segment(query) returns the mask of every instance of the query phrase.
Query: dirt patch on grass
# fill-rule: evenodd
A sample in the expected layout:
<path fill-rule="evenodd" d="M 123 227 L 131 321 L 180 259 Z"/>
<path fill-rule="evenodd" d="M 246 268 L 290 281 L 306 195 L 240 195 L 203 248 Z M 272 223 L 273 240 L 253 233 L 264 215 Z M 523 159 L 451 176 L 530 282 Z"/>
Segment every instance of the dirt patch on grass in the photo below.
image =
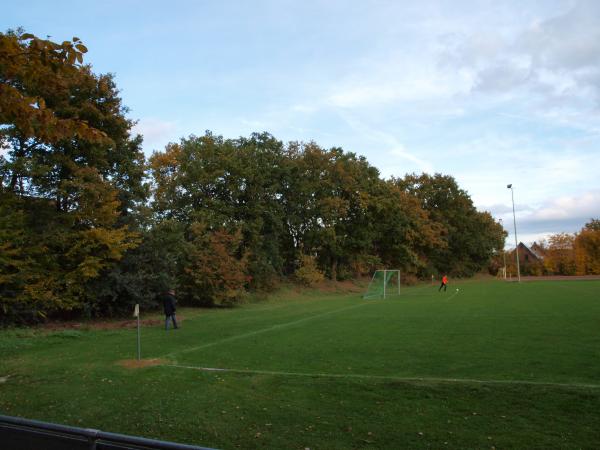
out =
<path fill-rule="evenodd" d="M 166 363 L 166 361 L 158 358 L 152 359 L 141 359 L 143 360 L 131 359 L 118 361 L 117 364 L 123 367 L 130 369 L 134 369 L 162 365 Z"/>
<path fill-rule="evenodd" d="M 43 324 L 39 326 L 40 329 L 50 331 L 73 330 L 100 330 L 123 329 L 132 329 L 137 327 L 137 320 L 133 318 L 126 320 L 121 319 L 84 321 L 54 321 Z M 140 320 L 141 327 L 164 326 L 164 318 L 152 318 Z M 182 322 L 186 319 L 184 316 L 177 315 L 177 323 Z"/>
<path fill-rule="evenodd" d="M 132 320 L 120 321 L 105 321 L 92 323 L 88 326 L 93 329 L 103 330 L 108 329 L 137 328 L 137 320 L 133 319 Z M 140 321 L 140 326 L 149 326 L 164 325 L 164 321 L 159 319 L 145 319 Z M 181 317 L 177 317 L 177 320 L 180 321 Z"/>
<path fill-rule="evenodd" d="M 364 286 L 353 280 L 335 281 L 325 280 L 312 286 L 312 288 L 323 292 L 334 293 L 358 293 L 364 291 Z"/>
<path fill-rule="evenodd" d="M 596 280 L 600 280 L 600 275 L 571 276 L 566 276 L 555 275 L 551 276 L 522 276 L 520 280 L 525 281 L 568 281 L 572 280 L 573 281 Z M 517 277 L 513 277 L 510 281 L 517 281 Z"/>

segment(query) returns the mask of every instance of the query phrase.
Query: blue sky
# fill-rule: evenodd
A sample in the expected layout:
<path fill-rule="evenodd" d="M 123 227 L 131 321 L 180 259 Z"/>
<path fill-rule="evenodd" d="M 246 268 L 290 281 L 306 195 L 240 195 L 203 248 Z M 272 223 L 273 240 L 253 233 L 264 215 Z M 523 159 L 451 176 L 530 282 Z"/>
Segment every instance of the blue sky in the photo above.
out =
<path fill-rule="evenodd" d="M 27 31 L 59 41 L 78 35 L 90 49 L 86 59 L 97 73 L 114 72 L 125 105 L 131 109 L 130 116 L 139 121 L 136 131 L 144 135 L 147 155 L 182 137 L 210 130 L 229 138 L 265 130 L 282 140 L 313 140 L 325 147 L 337 146 L 365 156 L 386 177 L 424 171 L 453 175 L 480 208 L 504 220 L 514 242 L 509 182 L 514 184 L 519 239 L 527 243 L 553 233 L 578 231 L 589 218 L 600 216 L 600 2 L 567 0 L 523 1 L 237 1 L 32 1 L 5 4 L 0 22 L 2 30 L 23 26 Z"/>

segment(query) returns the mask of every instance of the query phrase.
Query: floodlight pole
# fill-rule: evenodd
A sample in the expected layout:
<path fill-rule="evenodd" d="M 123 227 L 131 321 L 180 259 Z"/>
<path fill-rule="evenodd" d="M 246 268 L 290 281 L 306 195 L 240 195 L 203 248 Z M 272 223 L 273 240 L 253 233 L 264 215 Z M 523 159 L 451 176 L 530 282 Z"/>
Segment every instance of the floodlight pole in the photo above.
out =
<path fill-rule="evenodd" d="M 514 230 L 515 234 L 515 241 L 516 259 L 518 282 L 521 282 L 520 271 L 519 257 L 518 250 L 517 232 L 516 223 L 516 218 L 514 202 L 514 191 L 512 185 L 513 184 L 509 184 L 508 183 L 507 188 L 511 189 L 512 202 L 513 212 Z"/>

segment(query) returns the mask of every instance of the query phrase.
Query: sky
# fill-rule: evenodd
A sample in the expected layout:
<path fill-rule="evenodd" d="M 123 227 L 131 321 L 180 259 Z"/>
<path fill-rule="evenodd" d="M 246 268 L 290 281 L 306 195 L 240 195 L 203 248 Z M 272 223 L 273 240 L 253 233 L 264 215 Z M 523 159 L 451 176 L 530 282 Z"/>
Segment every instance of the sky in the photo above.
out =
<path fill-rule="evenodd" d="M 386 177 L 425 172 L 452 175 L 480 209 L 501 220 L 509 233 L 506 246 L 514 246 L 512 198 L 514 194 L 518 240 L 528 244 L 560 232 L 577 232 L 592 218 L 600 218 L 600 2 L 595 0 L 445 1 L 306 0 L 200 1 L 48 1 L 31 0 L 4 4 L 0 24 L 2 31 L 22 27 L 28 32 L 60 42 L 77 35 L 89 49 L 86 59 L 96 73 L 113 73 L 129 117 L 138 121 L 134 131 L 144 136 L 144 152 L 162 151 L 167 143 L 209 130 L 228 139 L 266 131 L 283 141 L 314 141 L 323 147 L 339 147 L 363 156 Z"/>

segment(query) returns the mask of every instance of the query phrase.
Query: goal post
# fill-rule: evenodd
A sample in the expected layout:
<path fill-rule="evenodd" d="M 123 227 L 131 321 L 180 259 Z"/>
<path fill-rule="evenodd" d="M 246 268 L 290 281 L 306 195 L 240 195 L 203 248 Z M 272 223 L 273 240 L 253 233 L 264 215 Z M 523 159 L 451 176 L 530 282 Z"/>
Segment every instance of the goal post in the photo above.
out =
<path fill-rule="evenodd" d="M 384 270 L 377 270 L 375 271 L 366 291 L 363 296 L 363 299 L 385 299 L 391 296 L 398 296 L 401 292 L 401 274 L 400 270 L 393 269 L 393 270 L 386 269 Z"/>

